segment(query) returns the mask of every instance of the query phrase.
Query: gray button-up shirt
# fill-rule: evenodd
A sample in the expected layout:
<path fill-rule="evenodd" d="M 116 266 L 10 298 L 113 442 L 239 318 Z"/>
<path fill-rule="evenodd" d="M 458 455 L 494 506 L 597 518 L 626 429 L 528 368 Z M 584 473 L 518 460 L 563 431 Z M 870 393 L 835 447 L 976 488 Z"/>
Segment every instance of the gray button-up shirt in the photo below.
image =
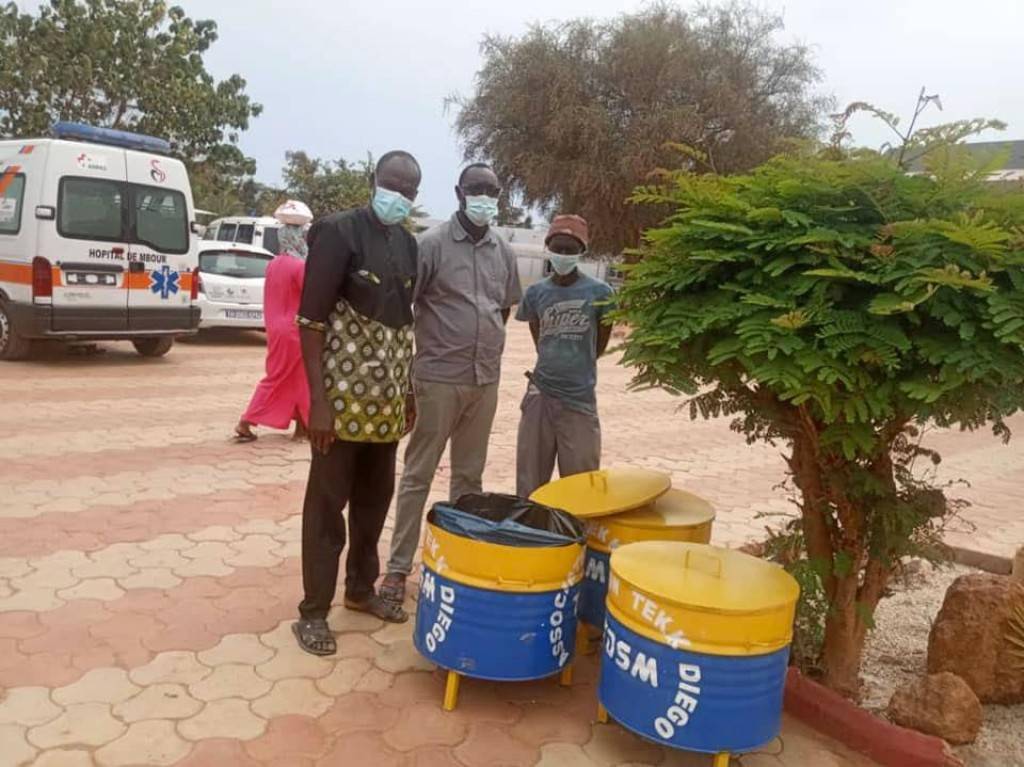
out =
<path fill-rule="evenodd" d="M 414 297 L 416 355 L 413 373 L 418 380 L 455 384 L 483 385 L 496 383 L 500 376 L 500 364 L 505 342 L 505 327 L 501 312 L 520 302 L 522 295 L 516 257 L 510 245 L 491 227 L 479 242 L 474 243 L 455 214 L 449 221 L 420 235 L 418 273 Z"/>

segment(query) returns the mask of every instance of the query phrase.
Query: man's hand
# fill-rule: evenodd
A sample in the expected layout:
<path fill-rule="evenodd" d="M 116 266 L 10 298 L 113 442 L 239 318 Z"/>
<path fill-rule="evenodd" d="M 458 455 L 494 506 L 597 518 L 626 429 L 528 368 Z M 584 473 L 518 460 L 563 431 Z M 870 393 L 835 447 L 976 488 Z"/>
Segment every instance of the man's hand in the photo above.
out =
<path fill-rule="evenodd" d="M 309 430 L 309 440 L 314 450 L 326 456 L 336 438 L 329 406 L 325 400 L 311 402 Z"/>
<path fill-rule="evenodd" d="M 417 415 L 415 396 L 411 390 L 407 395 L 405 405 L 405 427 L 402 435 L 403 437 L 409 434 L 415 426 Z"/>
<path fill-rule="evenodd" d="M 326 456 L 335 438 L 333 423 L 333 417 L 327 398 L 322 367 L 322 357 L 325 339 L 323 332 L 307 327 L 300 327 L 299 334 L 303 360 L 309 386 L 311 401 L 309 432 L 309 440 L 314 450 Z"/>

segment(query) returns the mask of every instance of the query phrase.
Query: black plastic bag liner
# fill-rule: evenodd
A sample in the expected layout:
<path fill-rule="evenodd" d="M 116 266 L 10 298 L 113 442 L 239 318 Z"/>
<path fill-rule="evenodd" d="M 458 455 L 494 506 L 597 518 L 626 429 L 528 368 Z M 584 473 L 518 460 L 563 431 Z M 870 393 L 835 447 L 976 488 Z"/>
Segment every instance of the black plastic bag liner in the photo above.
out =
<path fill-rule="evenodd" d="M 428 521 L 453 534 L 484 542 L 517 547 L 557 547 L 585 541 L 584 526 L 580 521 L 566 512 L 511 495 L 485 493 L 464 495 L 455 502 L 435 503 L 428 516 Z"/>

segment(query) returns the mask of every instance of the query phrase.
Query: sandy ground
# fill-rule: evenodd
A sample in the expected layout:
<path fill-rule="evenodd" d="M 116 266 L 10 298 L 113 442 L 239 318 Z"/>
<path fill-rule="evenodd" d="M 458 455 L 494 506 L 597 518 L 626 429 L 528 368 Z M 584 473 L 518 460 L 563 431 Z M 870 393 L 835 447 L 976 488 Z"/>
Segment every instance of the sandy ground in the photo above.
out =
<path fill-rule="evenodd" d="M 936 568 L 922 562 L 920 569 L 895 583 L 894 594 L 880 604 L 876 616 L 876 630 L 869 635 L 862 672 L 864 707 L 883 715 L 892 694 L 899 686 L 926 672 L 927 646 L 932 622 L 940 610 L 946 590 L 957 577 L 972 572 L 969 568 L 954 566 Z M 1012 706 L 989 705 L 984 707 L 984 724 L 976 744 L 955 749 L 968 767 L 1024 767 L 1024 705 Z"/>

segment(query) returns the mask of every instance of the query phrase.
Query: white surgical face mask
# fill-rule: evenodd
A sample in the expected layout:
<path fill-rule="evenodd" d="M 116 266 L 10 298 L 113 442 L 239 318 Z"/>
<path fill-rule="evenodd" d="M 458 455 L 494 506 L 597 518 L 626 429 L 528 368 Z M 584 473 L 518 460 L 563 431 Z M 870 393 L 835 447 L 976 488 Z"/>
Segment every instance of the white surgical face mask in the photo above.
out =
<path fill-rule="evenodd" d="M 465 210 L 466 215 L 473 224 L 480 227 L 488 226 L 497 217 L 498 211 L 498 199 L 496 198 L 484 195 L 477 195 L 473 196 L 467 196 Z"/>
<path fill-rule="evenodd" d="M 406 219 L 412 210 L 413 203 L 398 192 L 377 186 L 375 190 L 372 202 L 372 208 L 381 222 L 386 225 L 394 225 Z"/>
<path fill-rule="evenodd" d="M 563 276 L 569 275 L 577 268 L 580 257 L 578 254 L 558 254 L 549 252 L 548 257 L 553 269 L 558 275 Z"/>

